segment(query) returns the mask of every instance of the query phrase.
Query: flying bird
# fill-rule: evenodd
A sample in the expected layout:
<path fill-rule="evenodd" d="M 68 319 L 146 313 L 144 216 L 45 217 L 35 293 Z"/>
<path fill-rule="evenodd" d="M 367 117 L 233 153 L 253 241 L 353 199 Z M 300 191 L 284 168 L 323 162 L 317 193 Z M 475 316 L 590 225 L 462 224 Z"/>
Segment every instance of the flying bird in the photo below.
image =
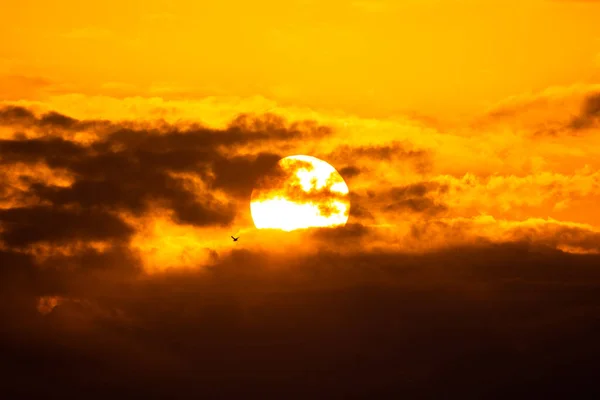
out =
<path fill-rule="evenodd" d="M 236 237 L 231 236 L 231 238 L 232 238 L 234 242 L 238 241 L 239 237 L 236 238 Z"/>

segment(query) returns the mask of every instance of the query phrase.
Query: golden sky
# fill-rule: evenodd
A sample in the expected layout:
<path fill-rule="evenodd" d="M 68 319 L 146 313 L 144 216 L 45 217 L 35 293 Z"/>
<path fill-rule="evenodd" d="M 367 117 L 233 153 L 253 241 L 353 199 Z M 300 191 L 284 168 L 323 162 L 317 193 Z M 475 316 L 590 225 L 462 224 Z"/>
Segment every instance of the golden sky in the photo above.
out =
<path fill-rule="evenodd" d="M 145 377 L 171 370 L 193 372 L 194 345 L 185 352 L 161 346 L 171 337 L 155 325 L 152 317 L 182 329 L 198 315 L 218 307 L 197 293 L 213 293 L 232 325 L 207 318 L 226 332 L 233 325 L 249 336 L 263 323 L 291 334 L 274 322 L 287 312 L 274 306 L 280 301 L 304 322 L 310 307 L 325 309 L 322 324 L 333 329 L 359 329 L 340 322 L 362 296 L 343 291 L 340 309 L 307 292 L 302 312 L 288 296 L 298 290 L 330 290 L 359 286 L 417 288 L 442 288 L 460 294 L 452 307 L 463 310 L 480 301 L 504 300 L 506 316 L 513 307 L 500 288 L 520 282 L 545 300 L 558 290 L 600 282 L 597 270 L 600 244 L 600 0 L 276 0 L 166 1 L 4 0 L 0 19 L 0 260 L 5 304 L 18 304 L 19 313 L 0 307 L 19 334 L 50 328 L 53 340 L 86 331 L 93 340 L 108 335 L 117 349 L 137 343 L 131 336 L 104 330 L 104 323 L 154 332 L 157 342 L 144 342 L 129 354 L 134 368 L 138 350 L 150 362 Z M 336 167 L 349 189 L 350 217 L 344 227 L 283 232 L 255 229 L 250 211 L 251 192 L 282 157 L 299 154 L 317 157 Z M 582 303 L 554 318 L 542 313 L 530 326 L 558 326 L 578 315 L 573 309 L 598 310 L 596 303 Z M 395 293 L 387 313 L 410 312 Z M 443 306 L 426 297 L 422 312 L 445 313 Z M 414 380 L 443 376 L 416 365 Z M 497 329 L 513 324 L 537 337 L 524 321 L 507 319 Z M 493 314 L 493 308 L 472 310 L 476 318 Z M 518 286 L 516 297 L 525 303 L 531 297 Z M 79 351 L 100 358 L 81 342 Z M 520 342 L 507 330 L 501 340 Z M 253 314 L 263 306 L 272 314 Z M 241 235 L 234 244 L 229 235 Z"/>
<path fill-rule="evenodd" d="M 545 89 L 550 86 L 593 83 L 599 80 L 600 29 L 597 23 L 598 3 L 591 1 L 475 0 L 275 1 L 122 1 L 110 0 L 95 4 L 61 0 L 53 2 L 8 0 L 4 6 L 0 35 L 9 37 L 0 50 L 3 96 L 14 99 L 71 93 L 122 97 L 135 96 L 156 96 L 166 99 L 198 99 L 208 96 L 265 97 L 284 105 L 301 106 L 324 111 L 338 110 L 362 117 L 387 117 L 401 113 L 414 113 L 451 118 L 458 114 L 479 112 L 508 96 Z"/>

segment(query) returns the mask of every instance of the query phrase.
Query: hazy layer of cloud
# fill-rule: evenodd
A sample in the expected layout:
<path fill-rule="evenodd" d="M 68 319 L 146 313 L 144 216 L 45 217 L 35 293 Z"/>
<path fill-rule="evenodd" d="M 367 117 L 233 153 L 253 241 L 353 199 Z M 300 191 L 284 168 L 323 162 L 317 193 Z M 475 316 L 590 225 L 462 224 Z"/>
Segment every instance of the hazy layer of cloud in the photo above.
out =
<path fill-rule="evenodd" d="M 578 135 L 581 130 L 593 127 L 597 122 L 599 111 L 598 98 L 600 91 L 600 85 L 574 85 L 569 87 L 552 87 L 540 92 L 511 97 L 499 103 L 490 111 L 486 117 L 478 122 L 483 126 L 488 126 L 492 124 L 502 124 L 523 130 L 526 135 L 537 136 Z"/>

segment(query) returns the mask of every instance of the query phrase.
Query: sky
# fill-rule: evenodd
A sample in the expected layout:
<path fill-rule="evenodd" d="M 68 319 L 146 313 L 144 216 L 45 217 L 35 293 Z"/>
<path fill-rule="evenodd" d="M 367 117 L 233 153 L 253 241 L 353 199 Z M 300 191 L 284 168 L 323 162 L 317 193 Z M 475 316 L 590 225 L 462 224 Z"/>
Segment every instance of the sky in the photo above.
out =
<path fill-rule="evenodd" d="M 420 0 L 158 1 L 105 2 L 6 0 L 0 18 L 0 206 L 0 353 L 9 370 L 3 391 L 11 398 L 45 395 L 59 397 L 120 394 L 168 397 L 353 398 L 401 396 L 492 398 L 554 396 L 594 390 L 594 365 L 600 353 L 600 211 L 600 2 L 592 0 Z M 283 157 L 307 154 L 333 165 L 348 186 L 349 216 L 345 226 L 284 231 L 255 229 L 250 206 L 253 191 Z"/>

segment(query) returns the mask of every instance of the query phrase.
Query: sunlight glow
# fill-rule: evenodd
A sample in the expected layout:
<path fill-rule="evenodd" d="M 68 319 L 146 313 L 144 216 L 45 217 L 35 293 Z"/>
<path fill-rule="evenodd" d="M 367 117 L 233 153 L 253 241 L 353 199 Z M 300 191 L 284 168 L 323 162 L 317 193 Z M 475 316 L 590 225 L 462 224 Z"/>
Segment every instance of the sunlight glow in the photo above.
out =
<path fill-rule="evenodd" d="M 341 175 L 328 163 L 310 156 L 297 155 L 284 158 L 278 164 L 283 170 L 289 173 L 289 178 L 273 186 L 256 188 L 253 192 L 250 207 L 255 226 L 259 229 L 279 229 L 286 231 L 314 227 L 327 227 L 343 225 L 348 221 L 350 203 L 347 197 L 349 190 Z M 313 196 L 306 199 L 291 199 L 289 193 L 298 188 L 305 193 Z M 310 164 L 299 166 L 298 161 Z"/>
<path fill-rule="evenodd" d="M 312 204 L 301 204 L 281 198 L 275 198 L 269 200 L 251 203 L 251 210 L 257 229 L 280 229 L 286 231 L 290 231 L 310 227 L 323 227 L 340 225 L 344 225 L 347 220 L 348 205 L 338 201 L 334 201 L 332 206 L 340 210 L 336 213 L 328 216 L 321 215 L 318 205 Z"/>

